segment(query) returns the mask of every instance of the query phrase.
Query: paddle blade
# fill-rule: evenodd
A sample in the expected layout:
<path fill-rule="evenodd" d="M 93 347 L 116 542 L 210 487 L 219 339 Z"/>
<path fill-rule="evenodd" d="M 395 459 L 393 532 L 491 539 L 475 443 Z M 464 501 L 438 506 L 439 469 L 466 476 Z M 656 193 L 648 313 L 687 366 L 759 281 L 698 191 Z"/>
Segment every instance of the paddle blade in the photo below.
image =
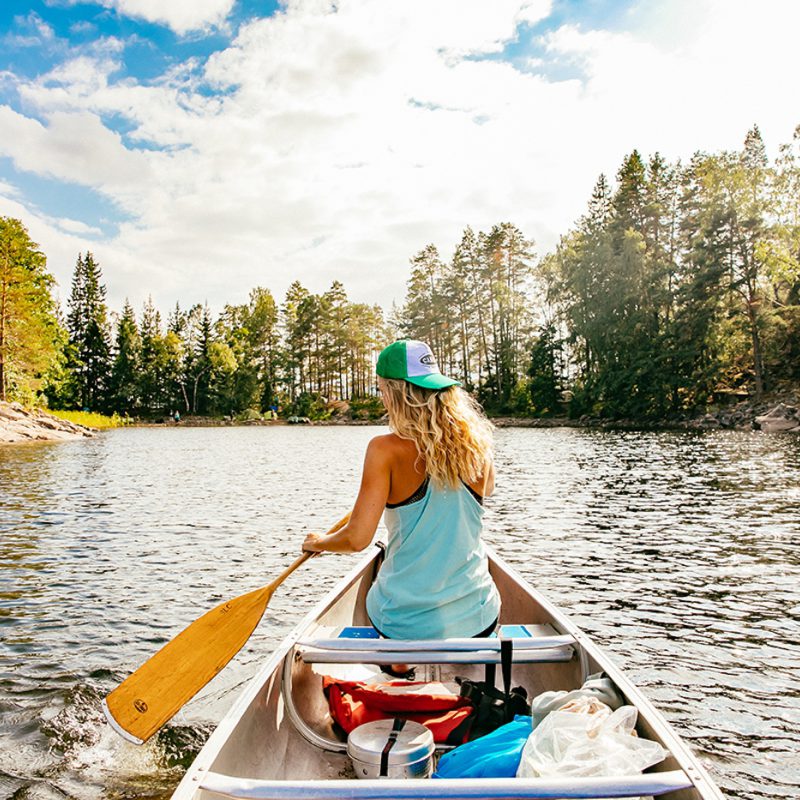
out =
<path fill-rule="evenodd" d="M 244 645 L 261 619 L 275 587 L 271 584 L 219 605 L 195 621 L 154 655 L 107 696 L 104 702 L 104 711 L 111 726 L 128 741 L 140 744 L 148 739 L 223 668 Z"/>

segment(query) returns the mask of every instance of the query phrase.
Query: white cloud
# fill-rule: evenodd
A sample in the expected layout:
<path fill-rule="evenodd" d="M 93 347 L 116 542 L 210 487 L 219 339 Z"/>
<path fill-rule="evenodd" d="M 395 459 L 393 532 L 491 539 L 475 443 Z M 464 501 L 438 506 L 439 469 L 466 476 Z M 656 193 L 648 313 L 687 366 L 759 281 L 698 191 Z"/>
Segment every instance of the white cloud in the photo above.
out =
<path fill-rule="evenodd" d="M 149 178 L 153 164 L 143 153 L 125 149 L 118 134 L 107 129 L 96 115 L 78 111 L 74 112 L 56 111 L 50 115 L 47 125 L 18 113 L 7 106 L 0 106 L 0 155 L 12 157 L 18 169 L 98 189 L 122 206 L 138 212 L 142 190 Z"/>
<path fill-rule="evenodd" d="M 127 295 L 138 303 L 151 292 L 161 306 L 208 300 L 214 305 L 242 301 L 254 285 L 267 285 L 280 295 L 294 277 L 319 292 L 338 277 L 356 299 L 390 304 L 402 300 L 409 256 L 432 240 L 448 254 L 466 225 L 484 229 L 510 219 L 549 249 L 582 211 L 598 172 L 613 173 L 631 148 L 686 158 L 697 148 L 737 147 L 753 121 L 760 124 L 769 144 L 788 140 L 799 117 L 775 76 L 796 74 L 799 60 L 792 39 L 800 12 L 775 3 L 752 5 L 674 0 L 670 5 L 691 21 L 691 34 L 671 30 L 654 16 L 637 16 L 627 34 L 565 27 L 548 35 L 523 72 L 495 57 L 518 34 L 520 21 L 533 23 L 550 13 L 549 2 L 458 0 L 341 0 L 335 8 L 323 0 L 290 0 L 282 12 L 244 26 L 231 46 L 202 63 L 186 64 L 145 85 L 117 76 L 121 58 L 116 51 L 68 60 L 46 76 L 17 86 L 26 108 L 36 109 L 37 119 L 0 107 L 0 149 L 21 169 L 96 188 L 130 216 L 111 240 L 88 242 L 105 267 L 112 303 Z M 544 77 L 552 64 L 573 66 L 582 79 L 555 80 Z M 121 118 L 129 130 L 124 139 L 101 122 Z M 64 286 L 78 250 L 55 271 Z M 57 223 L 45 220 L 48 242 L 60 241 Z M 758 37 L 760 26 L 769 26 L 769 37 Z"/>
<path fill-rule="evenodd" d="M 91 235 L 98 236 L 102 235 L 102 230 L 96 227 L 90 226 L 81 221 L 68 218 L 58 218 L 52 221 L 60 229 L 68 233 L 82 235 Z"/>
<path fill-rule="evenodd" d="M 169 27 L 180 35 L 222 26 L 235 4 L 235 0 L 94 0 L 97 4 L 126 16 Z M 50 0 L 50 2 L 68 5 L 77 5 L 85 0 Z"/>
<path fill-rule="evenodd" d="M 35 12 L 31 12 L 26 16 L 16 16 L 13 21 L 16 32 L 7 34 L 3 39 L 6 46 L 15 47 L 42 47 L 54 42 L 55 36 L 53 29 Z"/>
<path fill-rule="evenodd" d="M 5 181 L 0 180 L 0 196 L 7 198 L 19 198 L 20 194 L 19 189 L 15 186 Z"/>
<path fill-rule="evenodd" d="M 166 24 L 178 33 L 181 34 L 222 24 L 232 9 L 235 0 L 170 0 L 166 2 L 162 0 L 103 0 L 104 5 L 109 6 L 128 16 L 137 17 L 153 22 Z"/>

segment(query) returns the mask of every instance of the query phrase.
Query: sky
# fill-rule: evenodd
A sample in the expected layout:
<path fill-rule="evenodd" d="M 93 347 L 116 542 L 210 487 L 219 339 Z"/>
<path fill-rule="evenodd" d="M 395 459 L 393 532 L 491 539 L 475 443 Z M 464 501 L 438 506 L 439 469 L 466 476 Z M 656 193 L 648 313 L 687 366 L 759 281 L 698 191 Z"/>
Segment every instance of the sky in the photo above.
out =
<path fill-rule="evenodd" d="M 800 3 L 792 0 L 286 0 L 0 0 L 0 215 L 20 218 L 45 254 L 64 302 L 78 253 L 92 251 L 102 267 L 112 309 L 129 299 L 138 308 L 149 295 L 161 310 L 205 302 L 218 311 L 225 303 L 243 303 L 254 286 L 269 287 L 280 301 L 293 279 L 320 293 L 340 279 L 353 301 L 402 304 L 411 257 L 430 242 L 448 259 L 466 227 L 484 231 L 501 222 L 513 222 L 546 254 L 581 215 L 599 173 L 614 176 L 624 156 L 633 150 L 686 161 L 694 152 L 739 149 L 748 129 L 758 123 L 770 155 L 791 138 L 800 116 L 795 84 L 800 70 Z"/>

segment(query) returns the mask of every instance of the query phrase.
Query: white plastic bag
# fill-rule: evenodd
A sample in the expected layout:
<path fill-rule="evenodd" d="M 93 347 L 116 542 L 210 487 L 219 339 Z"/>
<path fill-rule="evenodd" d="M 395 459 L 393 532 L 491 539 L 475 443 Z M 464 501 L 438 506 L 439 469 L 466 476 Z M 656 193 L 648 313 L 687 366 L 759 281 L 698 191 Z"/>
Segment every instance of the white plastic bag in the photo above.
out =
<path fill-rule="evenodd" d="M 632 706 L 623 706 L 610 714 L 598 713 L 575 713 L 567 711 L 552 711 L 533 731 L 524 746 L 517 777 L 556 777 L 619 776 L 634 775 L 663 760 L 669 754 L 658 743 L 638 738 L 634 732 L 638 711 Z"/>

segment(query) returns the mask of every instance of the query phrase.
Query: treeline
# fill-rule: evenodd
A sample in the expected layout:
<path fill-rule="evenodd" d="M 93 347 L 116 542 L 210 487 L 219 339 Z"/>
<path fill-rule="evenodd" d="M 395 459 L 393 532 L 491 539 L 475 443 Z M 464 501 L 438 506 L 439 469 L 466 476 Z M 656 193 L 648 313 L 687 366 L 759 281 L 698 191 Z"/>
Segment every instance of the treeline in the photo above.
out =
<path fill-rule="evenodd" d="M 657 154 L 646 161 L 635 151 L 622 163 L 614 192 L 601 175 L 584 217 L 542 264 L 542 283 L 550 306 L 549 325 L 544 328 L 534 350 L 556 382 L 574 390 L 573 412 L 637 418 L 664 418 L 696 411 L 726 395 L 750 394 L 758 398 L 784 381 L 800 380 L 800 129 L 770 165 L 757 127 L 747 134 L 742 151 L 695 155 L 686 165 L 668 163 Z M 569 354 L 567 369 L 561 368 L 560 348 Z"/>
<path fill-rule="evenodd" d="M 552 253 L 537 257 L 533 242 L 511 223 L 498 224 L 485 233 L 466 230 L 450 259 L 444 259 L 432 243 L 413 256 L 405 303 L 386 320 L 380 307 L 351 302 L 340 282 L 318 295 L 294 282 L 280 306 L 267 288 L 254 288 L 246 304 L 226 306 L 215 320 L 207 306 L 175 307 L 164 319 L 149 300 L 138 314 L 127 302 L 118 314 L 108 310 L 101 270 L 90 252 L 79 256 L 64 319 L 54 305 L 45 259 L 18 220 L 0 218 L 0 398 L 15 397 L 31 402 L 43 394 L 51 405 L 150 416 L 177 410 L 192 414 L 236 414 L 273 409 L 313 416 L 328 414 L 331 401 L 375 397 L 374 358 L 382 346 L 399 334 L 429 341 L 444 371 L 455 376 L 494 413 L 666 419 L 695 413 L 726 397 L 762 393 L 800 380 L 800 128 L 770 163 L 758 129 L 751 129 L 740 151 L 695 155 L 686 165 L 633 152 L 623 160 L 614 186 L 601 174 L 585 213 Z"/>
<path fill-rule="evenodd" d="M 375 396 L 374 360 L 376 352 L 390 340 L 380 307 L 350 302 L 341 283 L 336 282 L 323 295 L 312 294 L 297 281 L 291 285 L 280 307 L 268 289 L 255 288 L 244 305 L 226 305 L 216 320 L 206 304 L 183 310 L 178 304 L 165 319 L 149 299 L 138 315 L 127 300 L 120 314 L 108 310 L 101 268 L 91 253 L 78 255 L 65 319 L 60 320 L 49 293 L 52 280 L 44 270 L 44 259 L 17 220 L 3 220 L 3 224 L 19 237 L 17 253 L 28 252 L 26 259 L 17 258 L 21 275 L 26 271 L 38 281 L 39 322 L 20 308 L 29 332 L 37 331 L 27 357 L 20 348 L 4 348 L 0 339 L 0 366 L 11 363 L 16 367 L 1 373 L 3 394 L 31 402 L 36 391 L 54 408 L 82 409 L 142 417 L 160 416 L 174 412 L 197 415 L 238 415 L 244 412 L 324 415 L 329 401 Z M 0 330 L 16 332 L 18 326 L 9 323 Z M 5 315 L 13 323 L 17 315 Z"/>
<path fill-rule="evenodd" d="M 669 163 L 657 154 L 645 160 L 636 150 L 623 160 L 613 189 L 604 175 L 599 177 L 586 212 L 574 229 L 563 236 L 556 250 L 537 261 L 530 242 L 508 223 L 476 235 L 468 228 L 448 263 L 431 244 L 413 258 L 406 305 L 398 320 L 407 334 L 430 340 L 444 364 L 478 394 L 491 411 L 543 415 L 564 413 L 614 418 L 663 419 L 692 414 L 725 397 L 749 394 L 757 397 L 785 382 L 800 382 L 800 128 L 770 164 L 759 131 L 754 127 L 747 135 L 742 151 L 695 155 L 687 165 Z"/>
<path fill-rule="evenodd" d="M 488 233 L 475 233 L 467 227 L 451 259 L 445 263 L 434 245 L 429 245 L 412 258 L 405 305 L 395 321 L 398 328 L 407 336 L 429 342 L 444 372 L 458 378 L 467 389 L 476 392 L 489 411 L 526 410 L 528 386 L 525 379 L 530 365 L 530 352 L 537 306 L 533 294 L 537 263 L 531 242 L 511 223 L 495 225 Z"/>

